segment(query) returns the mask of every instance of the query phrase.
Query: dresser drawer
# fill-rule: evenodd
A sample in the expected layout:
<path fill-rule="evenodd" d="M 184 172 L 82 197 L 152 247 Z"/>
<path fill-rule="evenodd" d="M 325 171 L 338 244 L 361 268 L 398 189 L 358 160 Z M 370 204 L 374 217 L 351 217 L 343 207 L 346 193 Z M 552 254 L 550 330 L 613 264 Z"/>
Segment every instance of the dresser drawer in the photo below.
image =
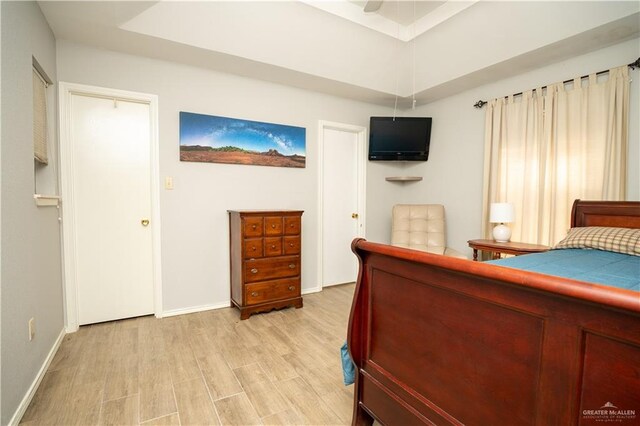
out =
<path fill-rule="evenodd" d="M 268 257 L 279 256 L 283 254 L 282 245 L 282 237 L 265 237 L 264 240 L 264 255 Z"/>
<path fill-rule="evenodd" d="M 244 270 L 245 283 L 281 278 L 298 276 L 300 272 L 300 256 L 281 256 L 283 257 L 255 259 L 245 261 Z"/>
<path fill-rule="evenodd" d="M 300 296 L 300 282 L 299 278 L 295 278 L 291 279 L 287 279 L 270 281 L 251 284 L 247 284 L 245 287 L 245 300 L 247 305 L 252 305 L 271 301 L 291 298 Z"/>
<path fill-rule="evenodd" d="M 282 229 L 283 221 L 281 216 L 276 217 L 265 217 L 264 220 L 265 231 L 265 235 L 282 235 Z"/>
<path fill-rule="evenodd" d="M 300 236 L 284 236 L 283 239 L 283 254 L 287 255 L 300 254 L 301 243 Z"/>
<path fill-rule="evenodd" d="M 300 234 L 301 228 L 301 218 L 298 216 L 284 216 L 284 235 L 296 235 Z"/>
<path fill-rule="evenodd" d="M 253 238 L 251 239 L 247 239 L 243 241 L 243 257 L 246 259 L 263 257 L 263 238 Z"/>
<path fill-rule="evenodd" d="M 263 217 L 245 217 L 242 219 L 243 223 L 243 237 L 259 237 L 263 235 Z"/>

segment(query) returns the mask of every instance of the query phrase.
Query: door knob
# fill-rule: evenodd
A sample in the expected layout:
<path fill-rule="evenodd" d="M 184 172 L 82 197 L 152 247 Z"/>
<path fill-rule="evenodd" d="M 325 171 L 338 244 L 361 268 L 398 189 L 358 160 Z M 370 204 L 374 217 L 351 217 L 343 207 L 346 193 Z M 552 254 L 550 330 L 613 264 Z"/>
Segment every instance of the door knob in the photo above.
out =
<path fill-rule="evenodd" d="M 148 226 L 150 222 L 149 219 L 142 219 L 141 222 L 142 226 Z"/>
<path fill-rule="evenodd" d="M 352 218 L 354 219 L 356 219 L 360 216 L 356 213 L 352 213 Z"/>

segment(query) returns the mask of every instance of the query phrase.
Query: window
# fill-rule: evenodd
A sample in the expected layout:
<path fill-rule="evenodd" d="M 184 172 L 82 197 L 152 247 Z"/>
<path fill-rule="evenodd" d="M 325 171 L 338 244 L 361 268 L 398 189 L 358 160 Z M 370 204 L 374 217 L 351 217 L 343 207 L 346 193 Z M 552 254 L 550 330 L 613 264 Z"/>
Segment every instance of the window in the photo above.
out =
<path fill-rule="evenodd" d="M 575 199 L 599 200 L 624 200 L 626 191 L 626 175 L 629 99 L 629 86 L 628 65 L 609 70 L 608 79 L 599 82 L 595 74 L 589 75 L 588 82 L 576 77 L 569 89 L 561 82 L 548 86 L 546 93 L 540 89 L 525 91 L 518 102 L 511 97 L 492 100 L 487 111 L 485 146 L 485 173 L 483 215 L 483 232 L 486 237 L 490 234 L 489 205 L 494 202 L 512 202 L 515 206 L 515 221 L 512 225 L 513 241 L 552 245 L 563 239 L 569 227 L 571 208 Z"/>
<path fill-rule="evenodd" d="M 48 83 L 38 70 L 34 66 L 33 71 L 33 133 L 34 155 L 35 160 L 44 165 L 48 164 L 47 133 L 47 91 Z"/>
<path fill-rule="evenodd" d="M 55 110 L 51 107 L 54 103 L 54 92 L 52 86 L 52 81 L 36 59 L 32 56 L 33 122 L 33 141 L 34 197 L 38 206 L 52 206 L 58 204 L 58 182 L 57 159 L 57 142 L 55 128 Z M 25 140 L 25 144 L 29 144 L 29 140 Z"/>

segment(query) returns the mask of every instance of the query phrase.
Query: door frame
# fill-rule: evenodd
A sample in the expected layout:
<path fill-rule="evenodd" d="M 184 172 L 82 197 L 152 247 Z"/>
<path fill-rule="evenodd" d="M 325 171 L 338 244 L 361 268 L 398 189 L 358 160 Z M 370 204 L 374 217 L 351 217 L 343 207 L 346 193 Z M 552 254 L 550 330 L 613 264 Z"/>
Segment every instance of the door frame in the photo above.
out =
<path fill-rule="evenodd" d="M 324 286 L 323 279 L 324 256 L 323 255 L 323 233 L 324 189 L 323 185 L 324 169 L 324 130 L 335 130 L 353 133 L 357 134 L 357 191 L 358 199 L 357 203 L 358 209 L 358 237 L 364 238 L 366 234 L 366 183 L 367 147 L 366 141 L 367 131 L 366 127 L 359 126 L 323 120 L 319 120 L 318 125 L 318 156 L 319 160 L 318 181 L 318 236 L 317 240 L 318 254 L 317 286 L 315 291 L 322 291 Z"/>
<path fill-rule="evenodd" d="M 71 95 L 77 95 L 149 104 L 150 140 L 150 178 L 152 238 L 152 269 L 154 312 L 157 318 L 162 318 L 161 247 L 160 196 L 158 118 L 158 95 L 64 82 L 59 82 L 60 169 L 61 173 L 61 193 L 63 202 L 62 215 L 63 232 L 65 327 L 67 333 L 78 331 L 79 326 L 78 309 L 77 258 L 76 213 L 74 195 L 74 164 L 71 135 Z"/>

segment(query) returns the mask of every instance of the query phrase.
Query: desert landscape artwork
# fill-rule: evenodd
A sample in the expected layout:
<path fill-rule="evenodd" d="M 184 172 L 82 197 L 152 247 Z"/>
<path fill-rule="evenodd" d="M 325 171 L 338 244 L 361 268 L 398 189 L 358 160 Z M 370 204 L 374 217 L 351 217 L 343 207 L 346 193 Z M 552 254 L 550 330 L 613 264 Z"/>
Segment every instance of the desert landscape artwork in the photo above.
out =
<path fill-rule="evenodd" d="M 306 160 L 305 154 L 306 128 L 292 126 L 185 112 L 180 112 L 180 160 L 188 162 L 203 162 L 305 168 Z"/>

